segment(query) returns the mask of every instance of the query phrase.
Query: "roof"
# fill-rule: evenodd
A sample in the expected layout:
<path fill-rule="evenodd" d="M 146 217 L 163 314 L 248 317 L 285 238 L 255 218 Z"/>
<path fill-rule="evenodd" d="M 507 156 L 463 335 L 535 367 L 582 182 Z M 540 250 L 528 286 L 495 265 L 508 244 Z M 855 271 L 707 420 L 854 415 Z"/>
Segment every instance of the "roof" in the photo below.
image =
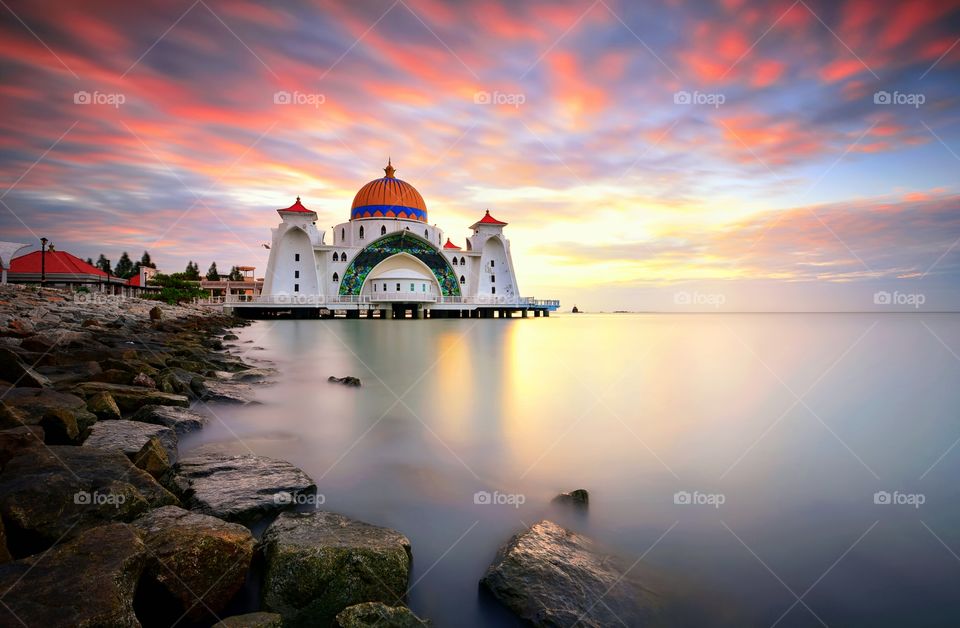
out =
<path fill-rule="evenodd" d="M 477 225 L 486 224 L 484 225 L 504 226 L 508 224 L 508 223 L 500 221 L 491 216 L 489 210 L 486 210 L 485 215 L 478 221 L 471 226 L 471 228 L 475 228 Z"/>
<path fill-rule="evenodd" d="M 279 212 L 304 213 L 309 213 L 311 214 L 316 213 L 302 205 L 299 195 L 297 196 L 294 204 L 287 208 L 276 210 Z"/>
<path fill-rule="evenodd" d="M 410 184 L 395 177 L 392 164 L 388 159 L 388 165 L 384 168 L 385 176 L 367 183 L 357 192 L 351 207 L 351 219 L 374 218 L 399 218 L 427 222 L 427 208 L 424 200 L 418 191 Z"/>
<path fill-rule="evenodd" d="M 129 286 L 139 287 L 141 286 L 140 279 L 142 273 L 138 273 L 132 277 L 128 281 Z"/>
<path fill-rule="evenodd" d="M 448 236 L 447 242 L 443 245 L 443 249 L 448 249 L 459 250 L 462 248 L 452 243 Z"/>
<path fill-rule="evenodd" d="M 45 260 L 41 260 L 41 251 L 35 251 L 13 259 L 10 266 L 10 273 L 41 274 L 41 265 L 45 266 L 45 273 L 48 277 L 52 275 L 68 275 L 72 276 L 85 275 L 93 275 L 107 278 L 107 273 L 87 263 L 81 259 L 69 253 L 62 251 L 48 251 L 45 255 Z"/>

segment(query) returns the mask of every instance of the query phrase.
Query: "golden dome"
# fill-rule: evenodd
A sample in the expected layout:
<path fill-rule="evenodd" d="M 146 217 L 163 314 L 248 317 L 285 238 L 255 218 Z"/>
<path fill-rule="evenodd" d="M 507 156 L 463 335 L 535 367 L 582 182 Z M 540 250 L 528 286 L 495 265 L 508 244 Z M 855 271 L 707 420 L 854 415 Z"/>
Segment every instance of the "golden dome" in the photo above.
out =
<path fill-rule="evenodd" d="M 350 219 L 385 218 L 399 218 L 427 222 L 427 209 L 423 198 L 412 185 L 394 177 L 395 170 L 388 158 L 388 165 L 384 168 L 385 176 L 365 184 L 357 193 L 352 203 Z"/>

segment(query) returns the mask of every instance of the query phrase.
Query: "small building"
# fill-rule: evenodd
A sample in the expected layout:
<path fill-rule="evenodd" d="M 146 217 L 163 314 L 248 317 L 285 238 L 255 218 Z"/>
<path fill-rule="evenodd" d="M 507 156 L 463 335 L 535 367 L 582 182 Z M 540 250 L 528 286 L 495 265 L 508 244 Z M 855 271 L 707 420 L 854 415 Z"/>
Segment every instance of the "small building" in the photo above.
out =
<path fill-rule="evenodd" d="M 147 291 L 159 290 L 159 288 L 147 285 L 147 279 L 157 273 L 156 269 L 141 267 L 139 274 L 131 279 L 125 279 L 108 273 L 67 252 L 49 249 L 44 252 L 34 251 L 12 259 L 7 273 L 7 280 L 12 283 L 34 285 L 42 284 L 46 287 L 73 290 L 83 288 L 90 292 L 100 292 L 128 296 L 135 296 Z"/>
<path fill-rule="evenodd" d="M 200 288 L 209 291 L 211 301 L 253 301 L 260 295 L 264 280 L 255 278 L 255 266 L 235 266 L 242 275 L 242 280 L 236 281 L 230 280 L 228 275 L 220 275 L 218 280 L 214 281 L 203 278 L 200 282 Z"/>

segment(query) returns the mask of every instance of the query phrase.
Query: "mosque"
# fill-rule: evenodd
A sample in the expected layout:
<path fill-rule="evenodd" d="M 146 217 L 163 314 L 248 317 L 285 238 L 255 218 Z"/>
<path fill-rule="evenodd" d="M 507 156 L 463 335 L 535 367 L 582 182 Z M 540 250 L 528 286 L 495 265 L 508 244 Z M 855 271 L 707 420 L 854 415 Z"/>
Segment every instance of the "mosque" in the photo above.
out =
<path fill-rule="evenodd" d="M 547 315 L 558 308 L 559 303 L 520 296 L 509 240 L 503 235 L 507 223 L 497 219 L 488 211 L 470 227 L 472 233 L 460 247 L 438 227 L 429 223 L 427 206 L 422 196 L 411 184 L 396 177 L 396 171 L 389 159 L 383 176 L 364 185 L 353 198 L 349 221 L 336 225 L 329 235 L 317 226 L 318 215 L 303 204 L 299 196 L 291 206 L 277 210 L 282 222 L 273 230 L 267 270 L 260 296 L 256 300 L 229 304 L 236 314 L 251 318 L 311 318 L 341 315 L 351 318 L 388 318 L 507 317 L 519 313 L 522 317 Z"/>

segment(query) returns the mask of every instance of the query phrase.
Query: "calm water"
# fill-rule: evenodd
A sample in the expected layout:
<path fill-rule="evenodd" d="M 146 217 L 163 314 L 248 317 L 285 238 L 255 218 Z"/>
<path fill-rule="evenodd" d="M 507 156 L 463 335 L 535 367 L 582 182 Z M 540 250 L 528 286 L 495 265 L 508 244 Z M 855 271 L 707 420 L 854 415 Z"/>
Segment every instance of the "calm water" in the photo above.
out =
<path fill-rule="evenodd" d="M 759 626 L 950 626 L 960 624 L 960 503 L 958 497 L 960 419 L 960 315 L 595 315 L 556 315 L 548 319 L 397 321 L 359 320 L 259 322 L 239 332 L 245 359 L 271 360 L 279 370 L 275 385 L 257 387 L 261 406 L 212 406 L 222 421 L 182 444 L 187 450 L 209 441 L 235 441 L 236 448 L 292 461 L 316 480 L 327 509 L 400 530 L 412 540 L 414 558 L 410 608 L 441 626 L 516 625 L 511 616 L 479 592 L 477 583 L 501 543 L 530 524 L 546 517 L 593 537 L 632 562 L 645 553 L 646 564 L 669 572 L 713 606 L 716 624 Z M 580 487 L 591 491 L 590 513 L 582 518 L 550 507 L 555 493 Z M 477 490 L 524 495 L 523 505 L 473 503 Z M 360 376 L 364 388 L 350 389 L 326 383 L 328 375 Z M 875 504 L 875 492 L 886 491 L 903 504 Z M 686 491 L 703 504 L 674 503 L 677 491 Z"/>

